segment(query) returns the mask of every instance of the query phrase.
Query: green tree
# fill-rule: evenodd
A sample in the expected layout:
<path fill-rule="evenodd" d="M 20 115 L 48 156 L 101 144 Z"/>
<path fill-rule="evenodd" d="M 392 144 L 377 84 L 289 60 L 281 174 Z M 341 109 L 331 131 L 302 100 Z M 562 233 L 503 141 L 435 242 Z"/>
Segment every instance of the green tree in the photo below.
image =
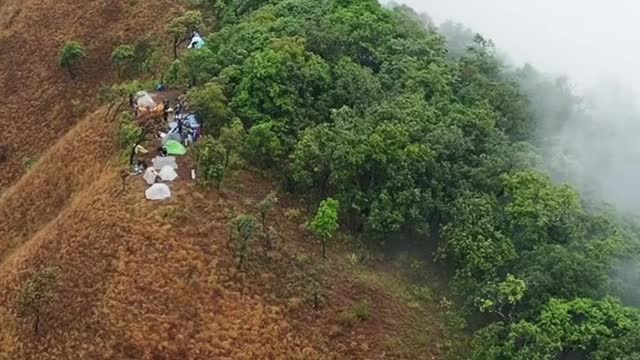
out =
<path fill-rule="evenodd" d="M 262 200 L 256 205 L 256 207 L 259 213 L 262 226 L 263 235 L 267 235 L 267 228 L 266 223 L 267 217 L 272 210 L 278 202 L 278 198 L 276 192 L 271 192 Z"/>
<path fill-rule="evenodd" d="M 186 11 L 182 16 L 173 19 L 167 26 L 167 32 L 173 37 L 173 47 L 174 59 L 178 59 L 178 47 L 186 41 L 189 40 L 192 32 L 198 30 L 203 24 L 203 18 L 201 12 L 196 10 Z"/>
<path fill-rule="evenodd" d="M 121 77 L 125 74 L 130 74 L 133 65 L 134 55 L 134 47 L 130 45 L 121 45 L 113 50 L 111 58 L 112 61 L 116 67 L 119 77 Z"/>
<path fill-rule="evenodd" d="M 540 360 L 577 358 L 584 359 L 618 359 L 614 354 L 619 354 L 621 349 L 613 348 L 612 344 L 627 343 L 629 339 L 635 338 L 640 328 L 639 310 L 625 307 L 618 301 L 610 298 L 599 301 L 589 299 L 559 300 L 551 300 L 535 321 L 523 321 L 510 325 L 498 324 L 492 325 L 478 333 L 474 341 L 474 351 L 472 359 L 542 359 Z M 639 347 L 637 342 L 624 350 L 625 355 L 630 359 L 637 359 L 640 354 Z"/>
<path fill-rule="evenodd" d="M 506 194 L 511 200 L 505 209 L 508 216 L 510 228 L 514 242 L 519 249 L 530 249 L 537 245 L 552 243 L 568 243 L 576 238 L 580 238 L 584 232 L 582 221 L 583 212 L 578 193 L 568 186 L 556 186 L 547 178 L 543 175 L 535 172 L 521 172 L 504 178 Z"/>
<path fill-rule="evenodd" d="M 23 286 L 17 300 L 18 313 L 21 317 L 32 318 L 34 333 L 38 333 L 42 318 L 46 312 L 46 308 L 55 300 L 60 271 L 59 267 L 45 267 L 36 272 Z"/>
<path fill-rule="evenodd" d="M 220 129 L 225 123 L 227 118 L 226 99 L 222 88 L 218 83 L 210 82 L 202 87 L 194 89 L 188 92 L 189 104 L 193 110 L 197 112 L 201 118 L 208 134 L 217 135 Z"/>
<path fill-rule="evenodd" d="M 266 122 L 252 127 L 249 131 L 245 145 L 248 154 L 251 160 L 258 166 L 266 168 L 277 164 L 284 154 L 284 149 L 279 137 L 274 130 L 276 127 L 274 123 L 270 122 Z"/>
<path fill-rule="evenodd" d="M 334 236 L 339 226 L 338 222 L 339 202 L 331 198 L 328 198 L 322 201 L 314 218 L 310 224 L 310 228 L 313 233 L 320 238 L 322 245 L 322 254 L 323 258 L 326 258 L 326 242 Z"/>
<path fill-rule="evenodd" d="M 232 233 L 237 242 L 238 261 L 240 269 L 243 267 L 250 251 L 250 243 L 251 239 L 255 233 L 258 223 L 254 216 L 242 214 L 235 218 L 231 221 Z"/>
<path fill-rule="evenodd" d="M 71 78 L 75 78 L 74 67 L 83 59 L 87 56 L 85 48 L 83 44 L 77 41 L 66 41 L 60 51 L 59 56 L 59 65 L 67 70 Z"/>
<path fill-rule="evenodd" d="M 526 283 L 522 280 L 517 278 L 511 274 L 508 274 L 503 282 L 492 284 L 485 288 L 485 296 L 476 299 L 477 306 L 481 312 L 489 312 L 498 315 L 502 321 L 513 322 L 513 313 L 515 305 L 519 303 L 525 295 L 526 289 Z"/>
<path fill-rule="evenodd" d="M 496 277 L 501 269 L 516 258 L 517 254 L 511 241 L 501 230 L 498 223 L 499 211 L 497 200 L 489 195 L 479 195 L 469 194 L 455 201 L 451 215 L 456 221 L 446 225 L 442 232 L 445 248 L 441 248 L 438 257 L 442 260 L 447 259 L 453 262 L 457 276 L 482 281 L 492 280 Z"/>
<path fill-rule="evenodd" d="M 206 186 L 211 186 L 215 184 L 216 188 L 220 190 L 223 182 L 226 170 L 225 165 L 226 152 L 225 149 L 221 143 L 212 137 L 207 136 L 198 142 L 197 147 L 197 166 L 200 176 L 200 182 Z"/>
<path fill-rule="evenodd" d="M 246 136 L 246 132 L 244 126 L 240 120 L 236 118 L 229 124 L 222 127 L 220 131 L 220 135 L 219 139 L 224 147 L 226 152 L 225 159 L 225 167 L 228 167 L 230 160 L 231 155 L 235 154 L 239 155 L 241 153 L 245 140 Z"/>

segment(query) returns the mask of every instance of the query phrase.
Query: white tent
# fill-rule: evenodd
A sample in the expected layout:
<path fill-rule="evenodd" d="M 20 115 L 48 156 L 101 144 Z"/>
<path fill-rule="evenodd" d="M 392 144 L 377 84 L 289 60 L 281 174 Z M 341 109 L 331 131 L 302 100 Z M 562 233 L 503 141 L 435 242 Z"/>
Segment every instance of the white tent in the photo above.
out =
<path fill-rule="evenodd" d="M 174 169 L 170 166 L 164 166 L 161 171 L 160 170 L 159 177 L 164 181 L 174 181 L 178 176 L 178 175 Z"/>
<path fill-rule="evenodd" d="M 150 167 L 148 168 L 147 168 L 144 175 L 143 174 L 143 178 L 147 184 L 151 185 L 155 183 L 158 175 L 156 171 L 151 167 Z"/>
<path fill-rule="evenodd" d="M 136 104 L 141 108 L 154 109 L 157 105 L 156 103 L 148 92 L 144 91 L 141 91 L 136 94 Z"/>
<path fill-rule="evenodd" d="M 172 167 L 174 169 L 178 169 L 178 167 L 175 156 L 159 157 L 159 156 L 152 159 L 153 168 L 154 167 L 157 171 L 161 171 L 163 167 L 168 166 Z"/>
<path fill-rule="evenodd" d="M 200 35 L 196 32 L 194 32 L 194 34 L 188 46 L 188 49 L 200 49 L 204 47 L 205 43 L 205 42 Z"/>
<path fill-rule="evenodd" d="M 151 200 L 163 200 L 167 199 L 171 197 L 171 192 L 168 186 L 165 184 L 156 183 L 146 190 L 145 195 L 146 199 Z"/>

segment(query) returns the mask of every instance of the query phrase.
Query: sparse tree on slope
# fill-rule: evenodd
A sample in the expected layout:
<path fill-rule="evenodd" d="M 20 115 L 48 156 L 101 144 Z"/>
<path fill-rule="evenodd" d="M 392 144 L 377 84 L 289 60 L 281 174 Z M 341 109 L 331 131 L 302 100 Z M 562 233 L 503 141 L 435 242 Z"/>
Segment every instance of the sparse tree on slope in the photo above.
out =
<path fill-rule="evenodd" d="M 60 269 L 56 267 L 47 267 L 40 270 L 29 279 L 23 287 L 17 301 L 18 312 L 19 316 L 33 319 L 34 332 L 38 334 L 40 322 L 46 306 L 52 302 L 55 298 L 55 288 L 57 287 Z"/>
<path fill-rule="evenodd" d="M 73 69 L 82 59 L 86 57 L 86 51 L 84 46 L 82 43 L 75 41 L 67 41 L 64 45 L 60 51 L 59 58 L 59 62 L 60 66 L 66 69 L 71 77 L 71 78 L 75 78 L 75 74 Z"/>
<path fill-rule="evenodd" d="M 327 198 L 326 200 L 322 201 L 316 215 L 310 225 L 310 227 L 313 233 L 320 238 L 322 245 L 322 252 L 323 258 L 326 258 L 326 242 L 334 236 L 339 226 L 338 222 L 339 202 L 331 198 Z"/>
<path fill-rule="evenodd" d="M 238 250 L 237 248 L 239 267 L 243 267 L 250 250 L 249 247 L 251 238 L 254 234 L 257 227 L 257 221 L 254 216 L 243 214 L 235 218 L 231 221 L 232 233 L 233 237 L 238 241 Z"/>

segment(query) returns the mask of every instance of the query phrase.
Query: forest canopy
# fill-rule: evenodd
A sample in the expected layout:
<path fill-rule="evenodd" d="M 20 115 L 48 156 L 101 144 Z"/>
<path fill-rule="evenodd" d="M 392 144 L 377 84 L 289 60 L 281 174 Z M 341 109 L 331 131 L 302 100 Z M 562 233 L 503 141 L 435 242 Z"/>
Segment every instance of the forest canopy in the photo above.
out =
<path fill-rule="evenodd" d="M 450 287 L 475 332 L 471 359 L 632 359 L 640 357 L 640 320 L 633 296 L 636 282 L 620 281 L 613 270 L 629 263 L 638 253 L 637 231 L 608 213 L 594 211 L 574 187 L 554 183 L 541 165 L 541 130 L 562 126 L 564 115 L 576 110 L 577 100 L 562 81 L 547 78 L 528 66 L 516 70 L 501 60 L 492 41 L 451 22 L 436 30 L 429 19 L 404 6 L 385 8 L 375 0 L 201 0 L 203 11 L 218 19 L 218 30 L 206 38 L 206 47 L 186 53 L 171 66 L 177 80 L 193 85 L 190 96 L 205 121 L 207 133 L 214 139 L 233 124 L 244 127 L 242 155 L 255 166 L 281 175 L 283 186 L 317 204 L 330 197 L 340 204 L 340 220 L 344 230 L 378 241 L 393 241 L 399 236 L 415 236 L 437 248 L 436 259 L 450 274 Z M 557 99 L 553 108 L 540 108 L 540 99 L 531 96 L 532 88 L 545 89 Z"/>

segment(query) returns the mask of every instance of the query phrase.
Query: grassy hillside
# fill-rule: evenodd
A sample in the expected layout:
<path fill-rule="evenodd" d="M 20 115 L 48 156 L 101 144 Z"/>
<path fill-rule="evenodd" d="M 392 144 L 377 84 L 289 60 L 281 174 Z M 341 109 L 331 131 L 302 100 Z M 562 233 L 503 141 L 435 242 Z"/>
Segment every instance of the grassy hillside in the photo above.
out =
<path fill-rule="evenodd" d="M 115 81 L 115 72 L 110 62 L 111 52 L 116 45 L 141 38 L 145 33 L 161 34 L 165 25 L 180 9 L 176 2 L 143 0 L 134 2 L 122 1 L 26 0 L 22 1 L 4 0 L 0 2 L 0 45 L 6 52 L 0 59 L 0 124 L 3 130 L 2 150 L 7 156 L 0 179 L 0 191 L 17 180 L 25 172 L 25 164 L 37 159 L 46 149 L 66 133 L 86 112 L 94 107 L 97 89 L 104 83 Z M 73 82 L 58 66 L 58 52 L 65 40 L 79 40 L 87 45 L 89 58 L 81 66 L 79 79 Z"/>

